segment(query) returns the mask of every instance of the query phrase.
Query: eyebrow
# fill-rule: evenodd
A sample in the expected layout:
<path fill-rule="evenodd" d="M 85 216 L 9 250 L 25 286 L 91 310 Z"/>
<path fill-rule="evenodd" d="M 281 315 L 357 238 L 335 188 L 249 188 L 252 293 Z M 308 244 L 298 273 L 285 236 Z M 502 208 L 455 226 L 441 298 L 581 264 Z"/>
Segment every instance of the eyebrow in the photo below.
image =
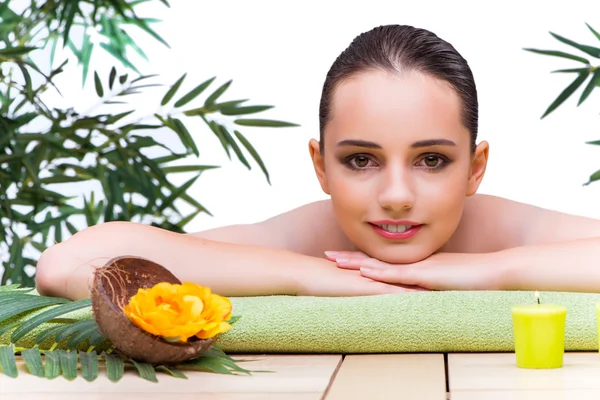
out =
<path fill-rule="evenodd" d="M 443 145 L 448 146 L 456 146 L 456 143 L 450 140 L 446 139 L 429 139 L 415 142 L 411 144 L 411 148 L 417 148 L 437 146 Z M 337 146 L 352 146 L 369 148 L 378 149 L 382 149 L 381 145 L 373 142 L 360 140 L 354 140 L 351 139 L 347 140 L 343 140 L 337 143 Z"/>

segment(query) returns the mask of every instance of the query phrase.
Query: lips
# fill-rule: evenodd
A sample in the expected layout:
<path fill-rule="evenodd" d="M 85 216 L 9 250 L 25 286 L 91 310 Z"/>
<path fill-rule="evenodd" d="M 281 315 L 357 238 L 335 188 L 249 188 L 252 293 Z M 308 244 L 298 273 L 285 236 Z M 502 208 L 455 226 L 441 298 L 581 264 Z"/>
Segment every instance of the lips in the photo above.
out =
<path fill-rule="evenodd" d="M 422 226 L 423 225 L 410 221 L 375 221 L 370 224 L 378 235 L 386 239 L 393 240 L 406 240 L 411 238 L 418 233 Z"/>

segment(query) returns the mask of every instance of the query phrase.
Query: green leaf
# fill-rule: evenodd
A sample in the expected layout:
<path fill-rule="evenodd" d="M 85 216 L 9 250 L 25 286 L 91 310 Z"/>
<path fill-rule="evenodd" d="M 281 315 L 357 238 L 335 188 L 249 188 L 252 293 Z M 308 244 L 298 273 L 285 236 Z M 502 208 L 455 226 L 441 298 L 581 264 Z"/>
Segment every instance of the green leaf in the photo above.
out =
<path fill-rule="evenodd" d="M 184 73 L 170 88 L 164 96 L 161 102 L 161 106 L 163 106 L 167 104 L 173 97 L 174 96 L 184 80 L 187 74 L 188 73 Z"/>
<path fill-rule="evenodd" d="M 78 353 L 75 351 L 55 350 L 59 357 L 60 366 L 62 371 L 62 375 L 68 380 L 73 380 L 77 377 L 78 369 Z"/>
<path fill-rule="evenodd" d="M 25 349 L 21 351 L 22 357 L 29 371 L 34 375 L 40 377 L 45 377 L 45 373 L 43 364 L 40 352 L 38 347 L 35 347 L 31 349 Z"/>
<path fill-rule="evenodd" d="M 0 368 L 4 374 L 15 379 L 18 375 L 16 360 L 14 354 L 14 348 L 12 344 L 8 346 L 0 346 Z"/>
<path fill-rule="evenodd" d="M 19 46 L 17 47 L 8 47 L 1 49 L 0 50 L 0 57 L 18 58 L 34 50 L 38 49 L 37 47 Z"/>
<path fill-rule="evenodd" d="M 237 119 L 233 122 L 241 126 L 262 127 L 297 127 L 301 125 L 292 123 L 281 121 L 261 119 Z"/>
<path fill-rule="evenodd" d="M 168 367 L 164 365 L 159 365 L 154 368 L 158 371 L 162 371 L 169 374 L 174 377 L 177 378 L 184 379 L 188 379 L 186 375 L 182 372 L 178 370 L 173 367 Z"/>
<path fill-rule="evenodd" d="M 116 355 L 103 353 L 103 357 L 105 360 L 108 379 L 113 382 L 117 382 L 123 377 L 124 373 L 124 362 L 120 357 Z"/>
<path fill-rule="evenodd" d="M 136 367 L 140 376 L 141 377 L 146 380 L 153 382 L 158 382 L 155 371 L 152 365 L 146 363 L 138 362 L 134 361 L 136 360 L 131 359 L 132 364 Z"/>
<path fill-rule="evenodd" d="M 238 107 L 240 108 L 232 107 L 228 107 L 220 109 L 221 114 L 229 116 L 242 115 L 257 113 L 268 110 L 274 108 L 274 106 L 264 105 L 266 106 L 256 106 Z"/>
<path fill-rule="evenodd" d="M 8 319 L 23 313 L 50 306 L 70 302 L 66 299 L 47 297 L 34 296 L 26 294 L 17 293 L 19 294 L 11 294 L 10 298 L 3 298 L 2 302 L 2 306 L 0 309 L 0 323 Z"/>
<path fill-rule="evenodd" d="M 46 340 L 50 338 L 55 336 L 58 332 L 65 328 L 65 325 L 60 325 L 54 326 L 50 328 L 45 329 L 36 336 L 36 340 L 35 342 L 36 344 L 40 344 Z"/>
<path fill-rule="evenodd" d="M 223 136 L 227 142 L 233 149 L 240 162 L 244 165 L 249 169 L 251 169 L 250 165 L 243 154 L 241 150 L 233 138 L 225 127 L 221 125 L 217 125 L 221 131 Z"/>
<path fill-rule="evenodd" d="M 567 69 L 555 70 L 551 72 L 553 73 L 582 73 L 589 72 L 590 70 L 590 68 L 573 68 L 571 69 Z"/>
<path fill-rule="evenodd" d="M 581 51 L 591 56 L 596 58 L 600 58 L 600 48 L 595 47 L 586 45 L 582 45 L 571 40 L 563 37 L 554 33 L 550 32 L 552 36 L 561 42 L 576 48 Z"/>
<path fill-rule="evenodd" d="M 559 106 L 575 92 L 587 78 L 589 74 L 588 72 L 580 74 L 566 89 L 564 89 L 554 102 L 550 105 L 541 118 L 545 117 Z"/>
<path fill-rule="evenodd" d="M 134 23 L 153 37 L 168 48 L 170 48 L 169 44 L 160 36 L 146 24 L 144 19 L 136 18 L 131 18 L 127 20 Z M 164 0 L 163 3 L 165 3 Z"/>
<path fill-rule="evenodd" d="M 91 306 L 91 299 L 83 299 L 77 301 L 59 305 L 48 310 L 42 312 L 28 319 L 18 328 L 11 334 L 11 342 L 16 342 L 22 338 L 28 333 L 41 324 L 66 313 Z M 42 297 L 39 300 L 40 302 L 45 299 L 57 301 L 67 301 L 69 300 L 58 298 L 50 298 Z"/>
<path fill-rule="evenodd" d="M 173 125 L 172 129 L 177 133 L 179 137 L 182 142 L 186 147 L 191 152 L 198 157 L 199 155 L 199 151 L 191 135 L 184 124 L 177 118 L 169 117 L 169 120 Z"/>
<path fill-rule="evenodd" d="M 586 25 L 594 35 L 596 38 L 600 40 L 600 33 L 599 33 L 588 24 L 586 22 Z"/>
<path fill-rule="evenodd" d="M 94 381 L 98 376 L 99 363 L 98 362 L 98 357 L 95 351 L 91 351 L 90 353 L 80 351 L 79 354 L 82 375 L 85 380 L 89 382 Z"/>
<path fill-rule="evenodd" d="M 180 197 L 182 193 L 184 193 L 193 185 L 200 175 L 199 174 L 188 180 L 185 184 L 173 191 L 167 198 L 163 200 L 162 204 L 158 208 L 158 212 L 163 212 L 167 208 L 172 206 L 175 200 Z"/>
<path fill-rule="evenodd" d="M 227 322 L 231 325 L 232 325 L 238 321 L 241 317 L 242 316 L 232 316 Z"/>
<path fill-rule="evenodd" d="M 180 165 L 182 166 L 163 167 L 163 172 L 168 173 L 173 173 L 192 172 L 203 171 L 212 169 L 221 168 L 218 166 L 196 165 Z"/>
<path fill-rule="evenodd" d="M 111 69 L 109 76 L 109 89 L 112 90 L 113 86 L 116 77 L 117 71 L 116 73 L 116 68 L 113 66 Z"/>
<path fill-rule="evenodd" d="M 205 101 L 204 105 L 207 106 L 213 105 L 216 100 L 226 91 L 231 84 L 233 80 L 229 80 L 229 81 L 225 83 L 215 90 Z"/>
<path fill-rule="evenodd" d="M 578 102 L 578 106 L 584 102 L 588 97 L 590 95 L 594 88 L 600 84 L 600 69 L 596 69 L 593 74 L 591 79 L 583 91 Z"/>
<path fill-rule="evenodd" d="M 54 351 L 45 351 L 45 377 L 49 379 L 53 379 L 57 377 L 61 374 L 61 366 L 58 353 Z"/>
<path fill-rule="evenodd" d="M 590 64 L 588 60 L 584 58 L 578 56 L 563 52 L 559 51 L 546 50 L 542 50 L 530 48 L 524 48 L 524 50 L 544 55 L 554 56 L 573 60 L 581 62 L 585 64 Z"/>
<path fill-rule="evenodd" d="M 95 89 L 98 96 L 98 97 L 102 98 L 104 96 L 104 92 L 101 81 L 96 71 L 95 70 L 94 75 Z"/>
<path fill-rule="evenodd" d="M 217 78 L 213 77 L 200 84 L 185 95 L 178 100 L 174 105 L 175 108 L 181 107 L 188 103 L 194 99 L 198 96 Z"/>
<path fill-rule="evenodd" d="M 239 132 L 235 129 L 234 133 L 236 137 L 242 144 L 250 154 L 257 163 L 263 172 L 266 178 L 269 185 L 271 184 L 269 174 L 266 167 L 258 153 L 247 139 Z"/>

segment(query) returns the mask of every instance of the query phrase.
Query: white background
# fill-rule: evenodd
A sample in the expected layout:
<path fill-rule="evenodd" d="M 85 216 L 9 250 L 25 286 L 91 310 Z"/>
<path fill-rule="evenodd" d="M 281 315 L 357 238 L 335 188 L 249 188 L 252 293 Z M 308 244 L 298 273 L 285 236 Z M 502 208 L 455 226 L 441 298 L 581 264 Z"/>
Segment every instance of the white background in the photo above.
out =
<path fill-rule="evenodd" d="M 576 77 L 571 74 L 551 74 L 550 70 L 581 67 L 577 62 L 525 52 L 524 47 L 551 49 L 580 53 L 550 37 L 549 30 L 576 41 L 600 47 L 600 43 L 585 26 L 586 21 L 600 31 L 600 1 L 505 1 L 501 2 L 469 1 L 406 1 L 396 0 L 295 2 L 285 1 L 173 1 L 170 10 L 157 1 L 140 9 L 145 16 L 162 18 L 164 22 L 153 25 L 170 45 L 170 50 L 136 29 L 129 30 L 150 58 L 149 63 L 134 57 L 143 74 L 160 74 L 159 82 L 169 85 L 185 72 L 189 74 L 178 96 L 209 77 L 217 76 L 214 87 L 232 78 L 234 83 L 220 101 L 247 98 L 254 104 L 271 104 L 277 108 L 256 116 L 300 123 L 298 128 L 245 128 L 241 131 L 249 138 L 265 162 L 273 180 L 270 187 L 256 164 L 250 172 L 236 160 L 229 162 L 215 136 L 198 120 L 188 120 L 188 126 L 200 149 L 201 159 L 190 158 L 190 163 L 215 164 L 224 167 L 204 173 L 189 192 L 211 211 L 214 216 L 200 215 L 187 226 L 187 231 L 196 231 L 224 225 L 255 222 L 315 200 L 326 198 L 317 183 L 308 154 L 308 139 L 318 136 L 318 104 L 325 75 L 334 59 L 360 33 L 382 24 L 407 24 L 428 29 L 453 44 L 468 61 L 474 73 L 479 92 L 480 108 L 480 140 L 489 140 L 491 147 L 488 171 L 480 191 L 561 211 L 600 218 L 600 182 L 584 187 L 589 175 L 600 168 L 600 147 L 588 145 L 584 141 L 599 140 L 600 87 L 581 107 L 575 107 L 580 91 L 546 119 L 539 119 L 551 101 Z M 83 111 L 96 101 L 91 85 L 82 93 L 80 73 L 73 62 L 59 82 L 63 95 L 61 101 Z M 165 91 L 166 87 L 132 99 L 139 113 L 152 114 Z M 102 50 L 96 50 L 91 63 L 105 79 L 115 61 Z M 159 139 L 168 142 L 174 136 L 166 132 Z"/>

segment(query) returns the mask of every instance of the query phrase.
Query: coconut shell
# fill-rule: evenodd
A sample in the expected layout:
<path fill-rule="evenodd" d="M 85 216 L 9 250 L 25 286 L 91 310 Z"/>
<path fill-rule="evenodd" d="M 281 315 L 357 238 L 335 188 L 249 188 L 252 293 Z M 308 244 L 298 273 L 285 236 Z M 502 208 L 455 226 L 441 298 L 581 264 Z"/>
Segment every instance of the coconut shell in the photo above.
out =
<path fill-rule="evenodd" d="M 159 264 L 143 258 L 131 256 L 124 256 L 111 259 L 107 264 L 95 271 L 92 286 L 92 305 L 94 316 L 102 333 L 118 349 L 120 353 L 137 361 L 141 361 L 156 365 L 161 364 L 174 364 L 198 357 L 212 345 L 213 339 L 195 339 L 190 338 L 188 343 L 168 342 L 139 328 L 131 322 L 122 309 L 140 288 L 150 288 L 161 282 L 176 284 L 182 284 L 173 274 Z"/>

